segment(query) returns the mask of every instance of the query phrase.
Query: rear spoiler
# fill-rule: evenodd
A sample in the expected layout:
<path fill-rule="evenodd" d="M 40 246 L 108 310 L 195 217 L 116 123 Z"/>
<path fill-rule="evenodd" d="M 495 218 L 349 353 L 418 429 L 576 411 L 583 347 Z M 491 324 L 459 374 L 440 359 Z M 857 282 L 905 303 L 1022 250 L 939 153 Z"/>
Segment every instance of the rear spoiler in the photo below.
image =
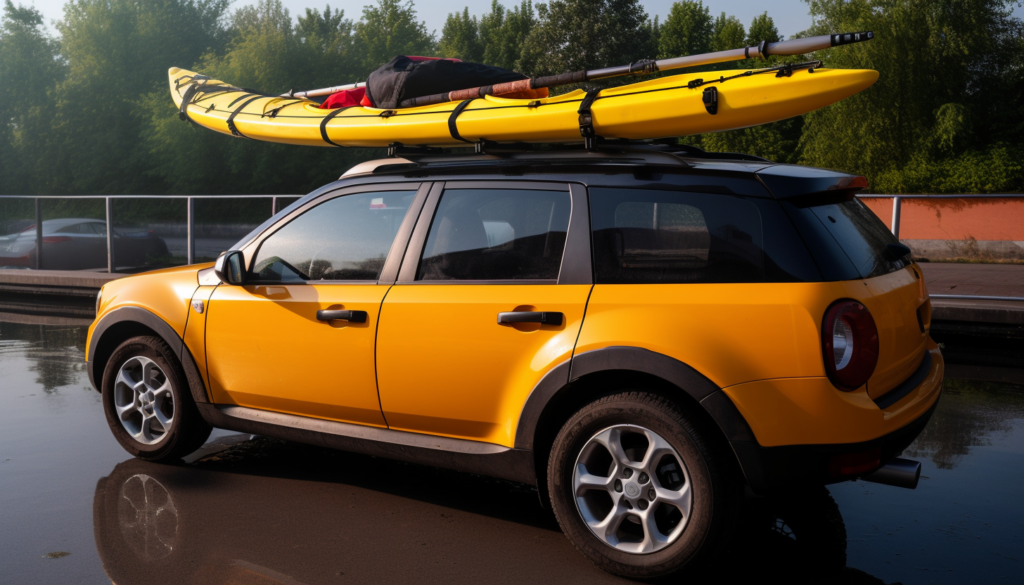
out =
<path fill-rule="evenodd" d="M 851 199 L 856 192 L 869 186 L 866 177 L 828 170 L 789 165 L 775 165 L 756 172 L 756 175 L 776 199 L 788 201 L 795 204 L 821 204 L 830 201 Z"/>

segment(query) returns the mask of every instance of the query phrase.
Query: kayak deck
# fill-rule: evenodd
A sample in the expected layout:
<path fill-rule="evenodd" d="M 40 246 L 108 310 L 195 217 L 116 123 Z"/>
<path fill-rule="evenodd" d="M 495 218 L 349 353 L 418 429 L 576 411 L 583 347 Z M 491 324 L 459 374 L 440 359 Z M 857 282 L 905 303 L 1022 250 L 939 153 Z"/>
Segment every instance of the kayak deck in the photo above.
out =
<path fill-rule="evenodd" d="M 581 90 L 537 100 L 513 99 L 489 96 L 472 100 L 396 110 L 356 107 L 328 110 L 309 100 L 253 93 L 181 68 L 169 69 L 170 92 L 176 105 L 196 124 L 224 134 L 272 142 L 312 146 L 382 147 L 391 144 L 453 146 L 486 140 L 496 142 L 581 142 L 579 107 L 587 93 Z M 600 90 L 591 106 L 594 135 L 610 139 L 648 139 L 683 136 L 743 128 L 791 118 L 837 102 L 870 87 L 878 78 L 877 71 L 823 69 L 794 69 L 789 75 L 749 74 L 744 70 L 726 71 L 676 75 Z M 704 91 L 717 92 L 717 112 L 704 106 Z"/>

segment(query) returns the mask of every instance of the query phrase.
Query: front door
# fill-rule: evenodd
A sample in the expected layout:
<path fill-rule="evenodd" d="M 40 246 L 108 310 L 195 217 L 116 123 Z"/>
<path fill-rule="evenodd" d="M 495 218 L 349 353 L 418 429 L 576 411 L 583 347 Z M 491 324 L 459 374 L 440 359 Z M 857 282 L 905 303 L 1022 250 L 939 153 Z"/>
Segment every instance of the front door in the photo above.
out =
<path fill-rule="evenodd" d="M 390 428 L 482 441 L 511 446 L 523 404 L 536 383 L 556 366 L 570 360 L 591 287 L 589 229 L 583 190 L 571 195 L 567 184 L 448 183 L 443 193 L 430 196 L 402 267 L 402 274 L 384 301 L 377 341 L 378 379 L 382 408 Z M 562 254 L 568 247 L 578 254 Z"/>
<path fill-rule="evenodd" d="M 349 193 L 333 197 L 304 211 L 262 240 L 252 259 L 245 286 L 218 285 L 210 300 L 207 321 L 207 353 L 211 389 L 215 402 L 361 424 L 383 426 L 375 379 L 374 342 L 381 304 L 390 285 L 378 283 L 389 252 L 416 194 L 414 190 Z"/>

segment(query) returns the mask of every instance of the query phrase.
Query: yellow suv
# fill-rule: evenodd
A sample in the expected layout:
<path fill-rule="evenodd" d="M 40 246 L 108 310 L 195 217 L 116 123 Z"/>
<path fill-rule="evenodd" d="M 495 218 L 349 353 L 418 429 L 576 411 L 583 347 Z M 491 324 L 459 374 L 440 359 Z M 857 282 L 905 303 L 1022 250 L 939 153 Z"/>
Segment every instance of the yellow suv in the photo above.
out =
<path fill-rule="evenodd" d="M 214 426 L 489 475 L 536 485 L 574 545 L 599 566 L 623 577 L 652 578 L 695 565 L 719 549 L 730 535 L 745 487 L 759 494 L 862 477 L 913 486 L 921 468 L 897 457 L 924 427 L 936 404 L 943 374 L 943 357 L 929 336 L 930 304 L 921 272 L 908 252 L 854 195 L 866 182 L 856 176 L 680 147 L 627 145 L 594 151 L 529 151 L 459 155 L 407 154 L 356 166 L 339 180 L 309 194 L 260 226 L 212 265 L 188 266 L 123 278 L 103 287 L 87 347 L 88 370 L 118 441 L 136 457 L 157 461 L 177 459 L 199 448 Z"/>

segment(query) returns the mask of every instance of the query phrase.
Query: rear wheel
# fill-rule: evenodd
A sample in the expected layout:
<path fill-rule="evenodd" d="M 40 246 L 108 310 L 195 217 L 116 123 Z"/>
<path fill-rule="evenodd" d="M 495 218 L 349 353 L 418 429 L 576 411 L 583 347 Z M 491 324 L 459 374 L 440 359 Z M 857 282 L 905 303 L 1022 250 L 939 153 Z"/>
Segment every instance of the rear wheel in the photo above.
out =
<path fill-rule="evenodd" d="M 711 429 L 705 429 L 700 419 L 658 395 L 640 392 L 625 392 L 605 397 L 583 408 L 566 423 L 558 434 L 549 460 L 548 486 L 553 508 L 562 529 L 573 544 L 596 565 L 612 573 L 631 578 L 656 578 L 696 565 L 719 550 L 734 529 L 742 488 L 727 457 L 709 440 Z"/>
<path fill-rule="evenodd" d="M 154 461 L 175 460 L 193 452 L 205 442 L 212 429 L 201 417 L 188 389 L 187 380 L 175 355 L 162 339 L 151 336 L 139 336 L 127 340 L 116 349 L 107 363 L 102 380 L 102 400 L 108 424 L 119 443 L 131 454 L 142 459 Z"/>

